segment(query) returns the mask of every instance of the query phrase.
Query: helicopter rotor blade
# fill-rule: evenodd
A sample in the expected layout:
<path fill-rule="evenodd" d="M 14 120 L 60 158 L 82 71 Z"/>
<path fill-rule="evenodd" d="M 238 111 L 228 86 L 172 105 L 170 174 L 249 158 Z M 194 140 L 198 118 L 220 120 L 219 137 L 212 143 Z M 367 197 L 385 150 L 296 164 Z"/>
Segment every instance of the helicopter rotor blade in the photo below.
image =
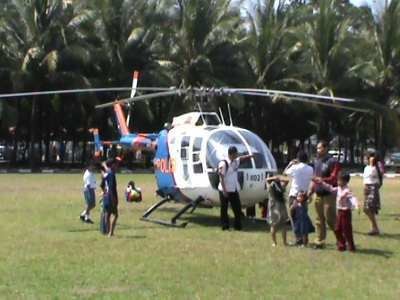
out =
<path fill-rule="evenodd" d="M 239 89 L 233 88 L 223 88 L 224 91 L 234 94 L 235 93 L 256 93 L 260 95 L 269 96 L 283 95 L 288 96 L 292 96 L 308 98 L 313 98 L 317 99 L 326 100 L 346 102 L 355 102 L 355 100 L 354 99 L 339 97 L 322 95 L 312 94 L 299 92 L 295 92 L 276 90 L 263 89 L 259 89 L 237 88 Z"/>
<path fill-rule="evenodd" d="M 365 113 L 369 113 L 370 111 L 371 110 L 354 107 L 348 106 L 341 104 L 331 102 L 321 101 L 316 100 L 303 97 L 295 96 L 285 96 L 281 93 L 281 97 L 286 100 L 298 101 L 299 102 L 310 103 L 319 105 L 349 110 L 359 112 Z M 269 94 L 253 92 L 242 92 L 239 94 L 245 95 L 256 96 L 267 97 L 265 96 L 271 97 L 279 95 L 280 94 Z"/>
<path fill-rule="evenodd" d="M 148 100 L 153 98 L 170 96 L 184 94 L 188 92 L 184 89 L 177 89 L 175 88 L 171 89 L 171 88 L 167 91 L 161 92 L 142 95 L 136 97 L 130 98 L 121 99 L 116 101 L 106 103 L 95 106 L 96 109 L 104 108 L 113 106 L 116 103 L 122 103 L 122 104 L 135 102 L 140 101 Z"/>
<path fill-rule="evenodd" d="M 82 93 L 105 92 L 131 91 L 133 87 L 112 87 L 108 88 L 99 88 L 77 89 L 57 90 L 51 91 L 29 92 L 14 93 L 0 94 L 0 98 L 9 98 L 22 97 L 35 96 L 50 95 L 61 94 Z M 135 88 L 136 91 L 166 91 L 171 88 L 153 87 L 141 87 L 139 88 Z"/>

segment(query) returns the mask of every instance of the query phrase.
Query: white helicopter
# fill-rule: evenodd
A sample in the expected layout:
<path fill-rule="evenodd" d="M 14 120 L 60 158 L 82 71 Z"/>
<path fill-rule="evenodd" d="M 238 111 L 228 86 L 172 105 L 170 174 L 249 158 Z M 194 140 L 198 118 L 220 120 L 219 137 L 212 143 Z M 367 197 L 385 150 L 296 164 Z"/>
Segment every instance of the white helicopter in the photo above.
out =
<path fill-rule="evenodd" d="M 260 137 L 246 129 L 237 127 L 233 125 L 231 114 L 229 108 L 229 124 L 226 124 L 220 109 L 220 114 L 213 112 L 204 112 L 198 104 L 199 110 L 174 117 L 171 125 L 156 134 L 141 134 L 148 139 L 146 145 L 155 144 L 154 170 L 158 189 L 157 193 L 162 199 L 148 209 L 143 216 L 141 220 L 154 222 L 165 225 L 185 227 L 188 222 L 178 223 L 178 218 L 190 208 L 192 213 L 199 205 L 210 207 L 220 206 L 219 194 L 217 189 L 218 177 L 216 170 L 218 163 L 222 160 L 227 158 L 228 148 L 235 145 L 241 155 L 252 154 L 253 158 L 241 163 L 238 172 L 239 183 L 241 188 L 239 192 L 242 207 L 250 207 L 265 200 L 267 192 L 265 180 L 269 175 L 278 172 L 275 160 L 267 146 Z M 120 100 L 95 106 L 101 108 L 113 106 L 116 113 L 120 105 L 133 103 L 139 101 L 175 95 L 187 95 L 200 98 L 209 97 L 237 95 L 244 95 L 259 96 L 269 98 L 278 97 L 298 101 L 362 112 L 367 112 L 367 110 L 349 106 L 353 99 L 274 90 L 222 88 L 193 88 L 183 89 L 171 87 L 152 93 Z M 168 221 L 159 220 L 150 218 L 151 214 L 164 204 L 171 201 L 175 201 L 187 204 Z M 127 127 L 120 115 L 118 119 L 120 129 Z M 132 133 L 126 132 L 127 136 Z"/>
<path fill-rule="evenodd" d="M 127 105 L 130 111 L 132 103 L 157 98 L 171 96 L 190 96 L 199 98 L 238 95 L 263 97 L 270 100 L 277 98 L 344 109 L 366 113 L 368 110 L 351 106 L 356 100 L 346 98 L 276 90 L 233 88 L 165 88 L 143 87 L 137 88 L 138 73 L 134 72 L 133 87 L 65 90 L 7 94 L 0 95 L 0 99 L 3 98 L 73 93 L 113 91 L 131 91 L 131 97 L 99 105 L 95 108 L 113 107 L 115 113 L 120 136 L 119 140 L 111 142 L 101 141 L 97 129 L 93 129 L 95 149 L 95 154 L 99 155 L 103 144 L 117 144 L 127 149 L 143 149 L 155 151 L 154 166 L 158 194 L 162 199 L 149 208 L 143 216 L 141 220 L 150 221 L 169 226 L 185 227 L 188 222 L 178 223 L 178 218 L 190 208 L 192 213 L 198 206 L 213 207 L 220 205 L 219 194 L 217 189 L 218 177 L 216 170 L 219 161 L 227 158 L 227 154 L 229 146 L 236 146 L 240 155 L 252 154 L 253 158 L 241 163 L 238 171 L 241 190 L 239 191 L 242 207 L 250 207 L 265 200 L 267 192 L 265 183 L 265 179 L 271 174 L 278 172 L 275 160 L 267 146 L 260 137 L 248 130 L 234 126 L 229 108 L 229 125 L 225 121 L 220 108 L 219 114 L 212 112 L 204 112 L 199 104 L 199 110 L 174 117 L 171 126 L 167 126 L 158 133 L 130 133 L 129 128 L 129 114 L 126 120 L 121 106 Z M 159 220 L 150 218 L 151 214 L 164 204 L 171 201 L 182 202 L 186 205 L 168 221 Z M 136 91 L 147 92 L 151 93 L 135 96 Z"/>

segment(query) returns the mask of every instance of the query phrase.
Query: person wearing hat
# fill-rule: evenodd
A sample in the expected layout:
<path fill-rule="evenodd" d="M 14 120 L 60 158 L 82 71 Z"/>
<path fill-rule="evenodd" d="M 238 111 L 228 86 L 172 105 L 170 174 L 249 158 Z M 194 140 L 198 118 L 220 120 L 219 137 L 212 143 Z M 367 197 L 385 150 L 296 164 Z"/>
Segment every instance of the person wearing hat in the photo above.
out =
<path fill-rule="evenodd" d="M 222 230 L 228 230 L 230 226 L 229 222 L 228 209 L 228 205 L 230 202 L 234 215 L 234 230 L 242 230 L 241 215 L 241 205 L 239 195 L 240 186 L 238 180 L 238 170 L 241 161 L 248 159 L 253 157 L 253 155 L 247 155 L 239 156 L 237 148 L 234 146 L 230 146 L 228 150 L 228 160 L 223 160 L 219 162 L 218 167 L 218 172 L 220 179 L 218 187 L 221 205 L 220 215 L 221 221 Z"/>

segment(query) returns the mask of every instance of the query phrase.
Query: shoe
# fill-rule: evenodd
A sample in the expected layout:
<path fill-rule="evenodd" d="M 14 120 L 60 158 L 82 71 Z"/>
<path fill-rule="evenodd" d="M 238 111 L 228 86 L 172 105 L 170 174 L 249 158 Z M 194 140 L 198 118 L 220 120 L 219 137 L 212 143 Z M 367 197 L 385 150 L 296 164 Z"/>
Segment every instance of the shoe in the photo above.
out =
<path fill-rule="evenodd" d="M 229 230 L 229 227 L 222 227 L 222 230 L 225 231 Z"/>
<path fill-rule="evenodd" d="M 324 249 L 325 247 L 325 245 L 323 244 L 315 244 L 313 247 L 313 249 Z"/>
<path fill-rule="evenodd" d="M 80 217 L 79 217 L 82 222 L 85 222 L 85 216 L 84 215 L 80 215 Z"/>
<path fill-rule="evenodd" d="M 86 218 L 88 219 L 85 219 L 84 223 L 85 221 L 85 223 L 94 224 L 94 223 L 90 218 Z"/>

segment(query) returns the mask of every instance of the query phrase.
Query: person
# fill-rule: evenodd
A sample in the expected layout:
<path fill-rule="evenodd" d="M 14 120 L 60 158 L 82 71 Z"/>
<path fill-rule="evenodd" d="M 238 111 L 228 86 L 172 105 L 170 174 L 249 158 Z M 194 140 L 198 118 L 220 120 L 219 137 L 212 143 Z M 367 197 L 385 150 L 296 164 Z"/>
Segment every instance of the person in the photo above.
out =
<path fill-rule="evenodd" d="M 307 164 L 308 158 L 307 154 L 300 150 L 297 154 L 297 159 L 292 160 L 284 170 L 283 174 L 292 178 L 292 180 L 289 192 L 289 208 L 295 202 L 300 192 L 308 192 L 313 176 L 314 171 L 312 167 Z M 302 210 L 292 209 L 291 208 L 290 213 L 293 224 L 297 223 L 296 222 L 296 210 L 303 215 L 304 213 Z M 300 236 L 295 235 L 296 240 L 295 244 L 301 245 L 304 239 Z"/>
<path fill-rule="evenodd" d="M 336 211 L 335 194 L 325 187 L 322 183 L 326 183 L 334 187 L 337 186 L 337 178 L 341 168 L 339 162 L 328 153 L 328 143 L 325 141 L 320 141 L 317 145 L 317 156 L 314 162 L 314 177 L 319 179 L 314 182 L 321 182 L 313 185 L 313 192 L 315 192 L 314 203 L 316 211 L 316 224 L 317 238 L 315 242 L 315 249 L 321 249 L 325 247 L 326 231 L 326 222 L 332 231 L 335 231 Z"/>
<path fill-rule="evenodd" d="M 102 207 L 100 215 L 100 232 L 105 235 L 108 234 L 109 230 L 109 224 L 107 223 L 106 212 L 104 206 L 104 198 L 106 194 L 106 180 L 105 180 L 107 176 L 107 168 L 104 163 L 100 165 L 101 179 L 100 187 L 101 189 L 101 199 Z"/>
<path fill-rule="evenodd" d="M 135 186 L 135 182 L 133 181 L 129 181 L 125 193 L 125 197 L 127 202 L 141 202 L 142 200 L 142 195 L 141 188 Z"/>
<path fill-rule="evenodd" d="M 308 193 L 300 190 L 297 194 L 295 198 L 290 206 L 290 211 L 295 217 L 293 221 L 294 232 L 297 239 L 296 245 L 304 247 L 308 246 L 308 234 L 315 232 L 315 229 L 308 214 L 308 198 Z"/>
<path fill-rule="evenodd" d="M 368 164 L 365 166 L 363 174 L 364 194 L 364 201 L 363 210 L 371 222 L 372 230 L 367 234 L 372 235 L 379 235 L 380 233 L 379 229 L 377 224 L 376 217 L 380 209 L 380 196 L 379 189 L 382 184 L 382 180 L 381 171 L 378 164 L 376 157 L 374 153 L 370 153 L 368 156 Z"/>
<path fill-rule="evenodd" d="M 327 189 L 331 191 L 336 193 L 336 205 L 337 209 L 335 230 L 335 234 L 337 241 L 337 249 L 340 251 L 346 251 L 346 243 L 348 251 L 354 251 L 356 250 L 354 242 L 352 226 L 352 209 L 358 207 L 358 201 L 353 195 L 348 185 L 350 180 L 350 175 L 344 172 L 340 172 L 338 179 L 338 186 L 333 188 L 333 186 L 321 181 L 319 183 L 323 185 Z M 319 179 L 315 179 L 318 181 Z"/>
<path fill-rule="evenodd" d="M 220 215 L 221 221 L 222 230 L 229 230 L 228 204 L 230 203 L 234 214 L 234 230 L 242 230 L 241 214 L 242 216 L 241 205 L 239 195 L 240 186 L 239 185 L 237 172 L 241 161 L 248 159 L 253 157 L 253 155 L 245 155 L 239 156 L 237 148 L 234 146 L 230 146 L 228 150 L 228 156 L 229 160 L 223 160 L 219 162 L 218 167 L 218 173 L 220 180 L 218 186 L 219 193 L 221 205 Z"/>
<path fill-rule="evenodd" d="M 277 246 L 276 233 L 280 230 L 282 233 L 282 239 L 285 246 L 287 245 L 287 231 L 290 227 L 290 222 L 286 206 L 284 194 L 285 193 L 285 189 L 289 181 L 289 180 L 284 178 L 280 178 L 277 176 L 273 176 L 266 179 L 268 186 L 268 195 L 269 193 L 268 202 L 268 222 L 270 226 L 271 235 L 272 241 L 272 246 L 275 247 Z"/>
<path fill-rule="evenodd" d="M 118 202 L 117 183 L 115 174 L 118 166 L 118 159 L 109 159 L 105 164 L 106 173 L 104 179 L 105 186 L 104 190 L 103 203 L 103 207 L 105 214 L 105 218 L 108 229 L 107 233 L 109 237 L 113 237 L 118 217 Z"/>
<path fill-rule="evenodd" d="M 94 224 L 90 217 L 90 211 L 95 207 L 96 203 L 95 195 L 96 183 L 96 178 L 94 173 L 95 169 L 95 165 L 92 161 L 86 169 L 83 176 L 83 191 L 85 202 L 86 207 L 85 208 L 80 215 L 80 220 L 86 223 Z"/>

